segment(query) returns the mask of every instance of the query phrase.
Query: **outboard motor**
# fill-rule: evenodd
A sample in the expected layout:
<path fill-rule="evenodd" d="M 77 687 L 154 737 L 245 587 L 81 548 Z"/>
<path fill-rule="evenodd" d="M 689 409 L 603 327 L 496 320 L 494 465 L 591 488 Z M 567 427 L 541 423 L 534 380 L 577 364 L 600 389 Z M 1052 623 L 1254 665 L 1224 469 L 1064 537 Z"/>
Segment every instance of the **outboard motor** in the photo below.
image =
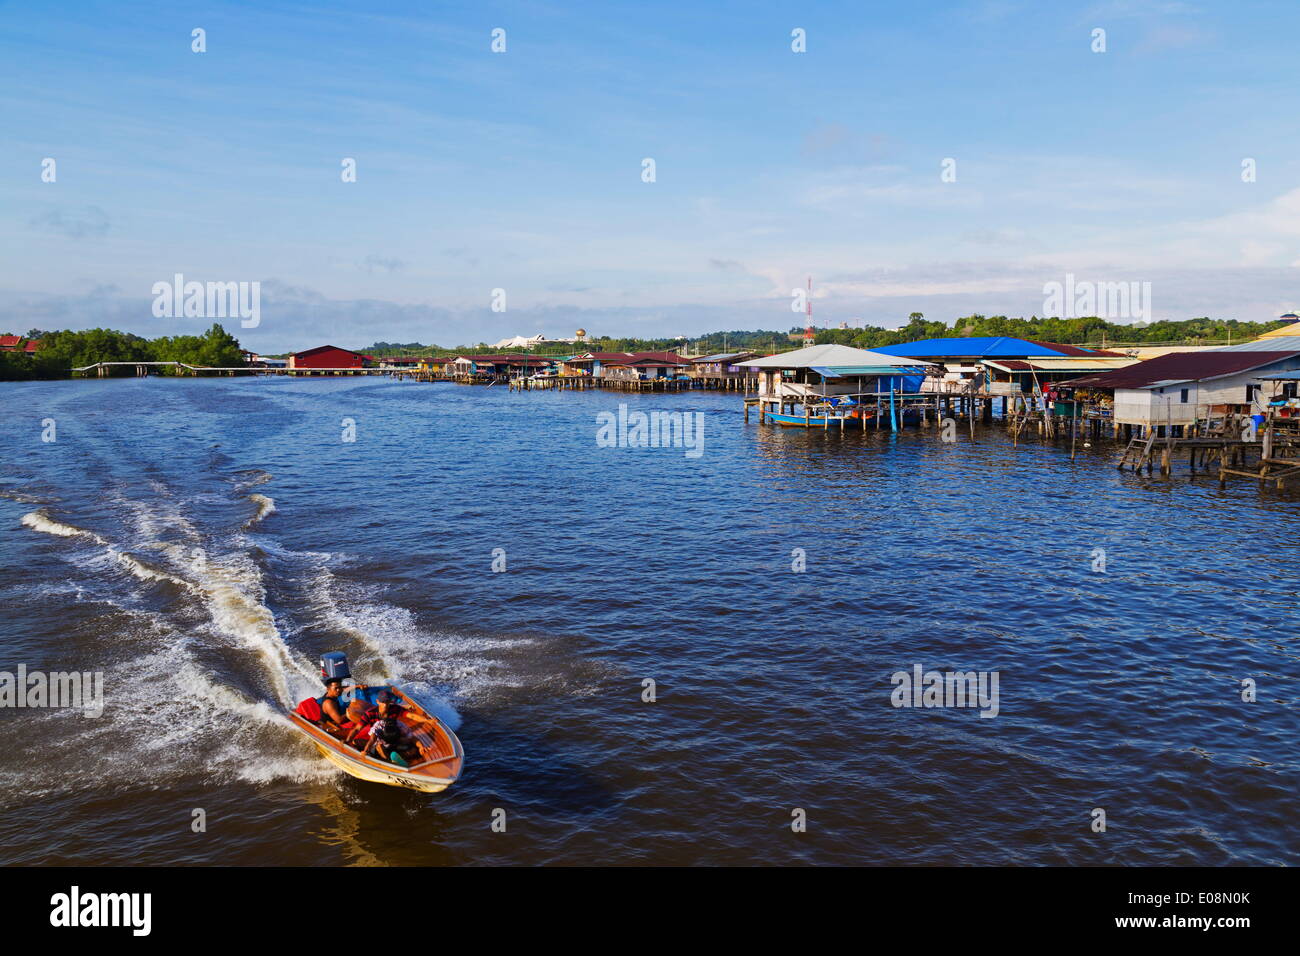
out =
<path fill-rule="evenodd" d="M 323 654 L 320 661 L 322 681 L 327 682 L 334 680 L 342 681 L 351 677 L 350 671 L 346 655 L 342 652 L 334 651 Z"/>

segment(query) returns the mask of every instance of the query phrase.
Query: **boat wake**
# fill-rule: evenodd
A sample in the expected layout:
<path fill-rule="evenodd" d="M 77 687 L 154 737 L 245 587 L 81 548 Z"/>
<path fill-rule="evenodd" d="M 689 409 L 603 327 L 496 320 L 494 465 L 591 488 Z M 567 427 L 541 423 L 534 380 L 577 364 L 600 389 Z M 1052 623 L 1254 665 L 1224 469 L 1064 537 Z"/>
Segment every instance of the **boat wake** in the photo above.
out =
<path fill-rule="evenodd" d="M 21 523 L 35 531 L 59 537 L 82 538 L 101 546 L 105 554 L 134 576 L 144 581 L 167 582 L 181 588 L 194 589 L 192 583 L 156 567 L 114 546 L 102 536 L 92 531 L 59 521 L 50 516 L 47 509 L 42 508 L 21 517 Z"/>
<path fill-rule="evenodd" d="M 68 543 L 58 556 L 77 570 L 60 593 L 86 610 L 68 637 L 78 651 L 77 669 L 104 671 L 105 708 L 98 720 L 69 711 L 27 712 L 49 731 L 15 735 L 30 757 L 6 763 L 25 770 L 0 774 L 0 804 L 64 790 L 166 786 L 166 780 L 189 777 L 232 778 L 256 784 L 280 780 L 320 782 L 339 773 L 304 745 L 283 712 L 302 698 L 321 693 L 315 660 L 323 650 L 345 649 L 359 680 L 371 683 L 392 679 L 454 730 L 461 723 L 454 700 L 479 692 L 498 669 L 492 658 L 497 646 L 424 627 L 411 610 L 384 602 L 375 591 L 335 574 L 352 561 L 345 555 L 288 549 L 260 526 L 277 509 L 271 496 L 252 492 L 236 500 L 256 506 L 255 514 L 215 532 L 200 530 L 190 516 L 199 506 L 164 495 L 146 500 L 114 499 L 124 532 L 90 530 L 42 506 L 20 518 L 24 528 Z"/>

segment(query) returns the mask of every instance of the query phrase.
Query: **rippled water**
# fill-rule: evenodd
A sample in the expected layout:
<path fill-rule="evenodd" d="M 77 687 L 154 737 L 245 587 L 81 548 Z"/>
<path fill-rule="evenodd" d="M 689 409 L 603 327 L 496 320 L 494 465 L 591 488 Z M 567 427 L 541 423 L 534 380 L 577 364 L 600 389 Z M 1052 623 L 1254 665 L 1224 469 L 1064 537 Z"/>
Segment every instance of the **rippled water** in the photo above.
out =
<path fill-rule="evenodd" d="M 996 427 L 945 446 L 933 430 L 840 435 L 744 424 L 737 395 L 542 393 L 372 380 L 133 380 L 0 384 L 0 568 L 2 669 L 104 670 L 108 708 L 98 720 L 67 711 L 0 710 L 9 745 L 0 750 L 0 858 L 3 862 L 300 864 L 309 863 L 1298 863 L 1297 497 L 1238 483 L 1118 474 L 1110 445 L 1083 451 L 1074 464 L 1058 447 L 1011 444 Z M 429 797 L 356 781 L 331 769 L 282 717 L 282 704 L 316 692 L 315 657 L 343 648 L 361 678 L 395 678 L 455 727 L 469 754 L 464 778 L 449 791 Z M 596 414 L 618 407 L 703 412 L 705 451 L 597 447 Z M 891 673 L 923 669 L 999 672 L 1000 711 L 893 708 Z M 192 809 L 207 811 L 207 833 L 191 832 Z M 807 811 L 807 833 L 791 832 L 793 809 Z M 1241 702 L 1244 678 L 1258 682 L 1258 701 Z M 1089 829 L 1096 807 L 1107 811 L 1107 832 Z M 54 419 L 58 441 L 41 442 L 42 420 Z M 490 830 L 494 809 L 506 810 L 506 833 Z M 507 572 L 491 572 L 495 548 L 505 549 Z M 656 681 L 657 702 L 642 702 L 643 680 Z M 342 442 L 345 417 L 355 421 L 356 442 Z"/>

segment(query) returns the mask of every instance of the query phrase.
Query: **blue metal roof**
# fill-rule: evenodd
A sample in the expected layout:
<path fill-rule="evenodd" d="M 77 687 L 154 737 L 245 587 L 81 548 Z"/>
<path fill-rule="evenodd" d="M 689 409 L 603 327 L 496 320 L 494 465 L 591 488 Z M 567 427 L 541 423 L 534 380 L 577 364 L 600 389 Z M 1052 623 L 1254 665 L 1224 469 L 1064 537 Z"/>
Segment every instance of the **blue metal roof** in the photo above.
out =
<path fill-rule="evenodd" d="M 945 337 L 881 347 L 873 350 L 885 354 L 913 358 L 966 357 L 999 358 L 1064 357 L 1064 353 L 1022 339 L 1009 337 Z"/>

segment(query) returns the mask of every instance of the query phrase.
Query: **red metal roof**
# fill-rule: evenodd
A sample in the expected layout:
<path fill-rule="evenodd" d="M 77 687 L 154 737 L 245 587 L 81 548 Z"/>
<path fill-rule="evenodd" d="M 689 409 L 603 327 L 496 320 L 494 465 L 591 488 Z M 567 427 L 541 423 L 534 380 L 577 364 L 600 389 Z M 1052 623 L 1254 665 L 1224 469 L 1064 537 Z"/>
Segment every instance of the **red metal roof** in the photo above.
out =
<path fill-rule="evenodd" d="M 30 353 L 39 350 L 41 346 L 41 340 L 28 340 L 24 347 L 24 351 Z"/>
<path fill-rule="evenodd" d="M 1199 381 L 1249 371 L 1300 355 L 1298 351 L 1245 351 L 1241 352 L 1207 350 L 1203 351 L 1170 353 L 1143 361 L 1129 367 L 1071 380 L 1070 385 L 1107 389 L 1131 389 L 1148 387 L 1158 382 Z"/>
<path fill-rule="evenodd" d="M 685 359 L 673 352 L 664 352 L 648 351 L 635 353 L 612 353 L 611 357 L 600 360 L 606 364 L 629 366 L 660 365 L 687 366 L 691 364 L 689 360 Z"/>
<path fill-rule="evenodd" d="M 330 345 L 324 345 L 297 352 L 289 353 L 296 357 L 308 356 L 324 352 L 328 350 L 339 352 L 343 352 L 360 357 L 364 357 L 357 353 Z"/>
<path fill-rule="evenodd" d="M 21 340 L 21 336 L 15 335 L 4 335 L 0 337 L 0 348 L 9 349 L 16 349 Z"/>
<path fill-rule="evenodd" d="M 674 362 L 657 358 L 635 358 L 619 362 L 612 362 L 607 364 L 618 366 L 631 367 L 663 367 L 668 366 L 679 367 L 688 365 L 691 363 L 681 362 Z"/>
<path fill-rule="evenodd" d="M 635 363 L 643 364 L 650 360 L 662 364 L 677 365 L 681 366 L 690 365 L 690 361 L 671 351 L 647 351 L 643 352 L 633 353 L 632 358 Z"/>

